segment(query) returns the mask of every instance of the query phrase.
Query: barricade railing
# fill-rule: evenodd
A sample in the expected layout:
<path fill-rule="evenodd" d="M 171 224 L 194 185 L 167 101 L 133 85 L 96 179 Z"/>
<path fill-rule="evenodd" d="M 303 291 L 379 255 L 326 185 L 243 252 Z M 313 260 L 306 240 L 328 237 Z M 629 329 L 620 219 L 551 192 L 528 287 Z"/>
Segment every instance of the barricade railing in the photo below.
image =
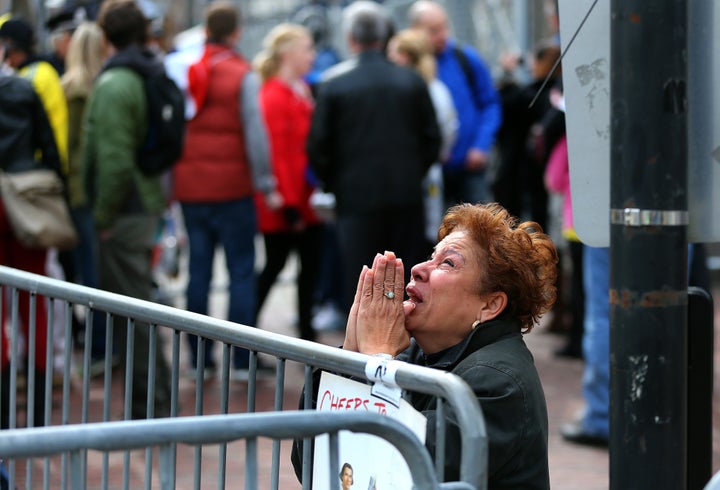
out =
<path fill-rule="evenodd" d="M 48 457 L 63 455 L 69 456 L 70 475 L 61 488 L 87 489 L 87 478 L 82 463 L 86 451 L 92 450 L 104 453 L 159 447 L 159 474 L 160 488 L 164 490 L 174 489 L 176 485 L 173 463 L 176 444 L 196 445 L 225 444 L 244 438 L 247 447 L 258 438 L 267 438 L 275 440 L 328 434 L 330 480 L 327 488 L 337 487 L 338 435 L 340 430 L 375 435 L 392 444 L 402 455 L 410 470 L 414 488 L 419 490 L 454 489 L 472 489 L 470 485 L 452 483 L 443 485 L 438 482 L 429 453 L 414 434 L 405 426 L 377 413 L 337 413 L 327 414 L 311 411 L 288 411 L 245 414 L 211 415 L 132 421 L 102 422 L 49 427 L 0 431 L 0 453 L 9 458 Z M 246 469 L 246 489 L 258 489 L 256 457 L 255 467 Z"/>
<path fill-rule="evenodd" d="M 18 375 L 25 369 L 27 426 L 33 426 L 33 403 L 35 395 L 45 397 L 44 425 L 63 425 L 113 420 L 109 411 L 118 394 L 113 389 L 113 318 L 127 318 L 127 352 L 117 354 L 125 357 L 125 383 L 121 390 L 124 397 L 123 420 L 131 419 L 131 407 L 134 338 L 136 325 L 148 324 L 149 355 L 147 382 L 148 418 L 152 418 L 155 383 L 155 347 L 161 339 L 171 338 L 166 352 L 169 357 L 171 385 L 170 417 L 182 416 L 179 406 L 181 333 L 200 336 L 194 399 L 194 415 L 203 415 L 207 395 L 202 366 L 205 340 L 214 340 L 223 344 L 219 389 L 219 413 L 256 412 L 259 383 L 257 373 L 258 353 L 276 358 L 273 411 L 283 411 L 286 391 L 299 394 L 298 386 L 285 386 L 288 361 L 304 364 L 304 386 L 313 386 L 313 370 L 320 369 L 367 380 L 365 369 L 369 361 L 378 361 L 365 355 L 221 320 L 171 307 L 90 288 L 0 266 L 0 284 L 3 294 L 10 298 L 10 332 L 5 335 L 10 339 L 9 394 L 9 428 L 18 427 Z M 443 447 L 446 433 L 444 411 L 452 409 L 461 437 L 460 485 L 467 484 L 472 488 L 485 489 L 487 484 L 487 438 L 481 410 L 474 393 L 462 379 L 449 373 L 396 361 L 394 381 L 400 389 L 437 396 L 436 438 L 438 447 Z M 47 343 L 44 347 L 50 368 L 52 355 L 54 312 L 58 301 L 62 306 L 66 346 L 63 361 L 63 378 L 60 414 L 53 410 L 53 387 L 50 372 L 44 377 L 44 387 L 35 388 L 34 357 L 36 322 L 34 310 L 39 295 L 49 300 Z M 72 360 L 71 314 L 77 308 L 85 310 L 86 325 L 82 358 L 83 372 L 79 400 L 71 396 Z M 106 344 L 103 383 L 91 382 L 89 371 L 92 339 L 92 318 L 97 311 L 106 314 Z M 241 347 L 251 350 L 246 402 L 236 407 L 237 398 L 231 398 L 230 367 L 231 347 Z M 30 292 L 27 361 L 21 365 L 19 343 L 19 297 L 21 292 Z M 279 488 L 280 460 L 280 442 L 273 441 L 271 489 Z M 194 450 L 193 472 L 194 488 L 200 488 L 202 448 L 198 445 Z M 438 450 L 435 456 L 435 473 L 438 481 L 444 481 L 444 451 Z M 219 478 L 222 482 L 227 468 L 225 447 L 221 444 L 218 466 Z M 146 485 L 153 478 L 152 458 L 145 458 Z M 50 466 L 46 459 L 42 476 L 45 489 L 50 485 Z M 26 466 L 25 488 L 34 488 L 31 464 Z M 303 454 L 303 468 L 309 468 L 310 452 L 306 449 Z M 15 480 L 15 464 L 9 460 L 10 483 Z M 306 390 L 304 407 L 311 408 L 311 390 Z M 303 489 L 310 488 L 308 472 L 304 470 Z M 129 456 L 123 460 L 124 474 L 129 473 Z M 102 470 L 106 479 L 109 462 L 105 457 Z M 101 389 L 102 407 L 96 407 Z M 0 382 L 9 382 L 4 374 Z M 0 388 L 0 398 L 6 392 Z"/>

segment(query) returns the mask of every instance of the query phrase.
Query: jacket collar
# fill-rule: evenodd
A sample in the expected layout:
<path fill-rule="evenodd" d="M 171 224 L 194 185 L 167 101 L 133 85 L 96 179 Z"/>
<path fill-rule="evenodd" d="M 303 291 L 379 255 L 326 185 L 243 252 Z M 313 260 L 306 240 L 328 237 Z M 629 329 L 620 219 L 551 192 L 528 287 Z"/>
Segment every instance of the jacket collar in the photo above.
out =
<path fill-rule="evenodd" d="M 29 54 L 17 67 L 18 71 L 30 65 L 39 61 L 42 61 L 39 57 L 33 54 Z"/>
<path fill-rule="evenodd" d="M 369 49 L 359 52 L 357 56 L 360 63 L 375 61 L 387 61 L 386 56 L 380 50 L 376 49 Z"/>
<path fill-rule="evenodd" d="M 239 56 L 239 53 L 235 50 L 233 46 L 227 44 L 219 43 L 208 42 L 205 46 L 204 51 L 204 56 L 210 57 L 218 54 L 226 52 L 231 53 L 236 56 Z"/>
<path fill-rule="evenodd" d="M 134 44 L 119 51 L 107 60 L 102 69 L 104 71 L 117 67 L 126 67 L 135 71 L 144 77 L 164 72 L 164 66 L 156 56 L 150 51 L 144 47 Z"/>
<path fill-rule="evenodd" d="M 454 56 L 453 51 L 459 46 L 455 39 L 450 38 L 446 40 L 445 48 L 438 54 L 437 58 L 443 58 L 451 56 Z"/>
<path fill-rule="evenodd" d="M 472 353 L 505 337 L 517 336 L 521 335 L 521 328 L 520 323 L 517 319 L 503 318 L 497 318 L 476 327 L 462 342 L 439 352 L 428 355 L 423 354 L 426 365 L 429 367 L 446 370 L 450 370 L 461 361 Z"/>

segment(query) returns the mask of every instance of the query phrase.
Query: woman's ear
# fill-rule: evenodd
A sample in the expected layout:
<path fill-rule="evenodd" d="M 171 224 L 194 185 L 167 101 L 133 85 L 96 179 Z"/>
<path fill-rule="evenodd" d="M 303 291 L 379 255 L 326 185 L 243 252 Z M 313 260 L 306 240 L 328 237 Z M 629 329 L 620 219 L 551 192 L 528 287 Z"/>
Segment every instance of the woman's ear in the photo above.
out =
<path fill-rule="evenodd" d="M 481 323 L 491 320 L 500 315 L 507 305 L 508 300 L 506 293 L 499 291 L 484 295 L 484 301 L 483 305 L 480 309 L 478 317 Z"/>

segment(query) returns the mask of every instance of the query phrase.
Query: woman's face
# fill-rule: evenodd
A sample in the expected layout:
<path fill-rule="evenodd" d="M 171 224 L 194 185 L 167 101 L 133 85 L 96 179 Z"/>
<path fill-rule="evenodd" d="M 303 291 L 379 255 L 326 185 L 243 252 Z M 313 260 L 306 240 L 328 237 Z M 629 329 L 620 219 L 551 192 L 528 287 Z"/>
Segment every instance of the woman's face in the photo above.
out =
<path fill-rule="evenodd" d="M 478 246 L 464 230 L 455 230 L 436 245 L 433 255 L 428 261 L 415 265 L 411 271 L 411 280 L 406 289 L 410 302 L 415 303 L 415 308 L 406 316 L 405 325 L 407 330 L 416 340 L 425 353 L 434 353 L 456 344 L 463 340 L 471 330 L 473 322 L 479 318 L 479 311 L 483 304 L 483 298 L 478 292 L 478 285 L 483 272 L 478 261 Z"/>
<path fill-rule="evenodd" d="M 314 62 L 315 56 L 315 52 L 312 39 L 308 36 L 302 36 L 290 45 L 285 53 L 285 62 L 291 66 L 293 71 L 298 77 L 302 77 L 310 71 Z"/>
<path fill-rule="evenodd" d="M 347 467 L 345 467 L 343 471 L 341 480 L 343 489 L 349 489 L 351 485 L 352 487 L 353 481 L 353 472 L 351 468 Z"/>

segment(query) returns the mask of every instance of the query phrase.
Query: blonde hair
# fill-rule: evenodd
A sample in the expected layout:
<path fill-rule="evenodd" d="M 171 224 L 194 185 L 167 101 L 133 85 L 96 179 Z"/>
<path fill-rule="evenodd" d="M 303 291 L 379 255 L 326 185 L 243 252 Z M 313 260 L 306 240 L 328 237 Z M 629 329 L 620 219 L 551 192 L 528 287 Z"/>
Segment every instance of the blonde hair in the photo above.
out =
<path fill-rule="evenodd" d="M 78 95 L 85 96 L 89 93 L 95 78 L 100 71 L 104 58 L 103 32 L 95 22 L 82 22 L 75 31 L 70 41 L 66 58 L 66 70 L 61 80 L 66 96 Z"/>
<path fill-rule="evenodd" d="M 253 66 L 258 72 L 263 82 L 276 75 L 280 67 L 280 55 L 284 53 L 289 47 L 299 40 L 306 37 L 312 39 L 312 36 L 309 30 L 301 25 L 289 23 L 283 23 L 274 27 L 265 37 L 262 44 L 263 48 L 253 60 Z"/>
<path fill-rule="evenodd" d="M 396 34 L 391 40 L 398 52 L 403 54 L 407 57 L 411 67 L 415 69 L 428 83 L 436 77 L 436 63 L 430 43 L 424 32 L 418 29 L 406 29 Z"/>

